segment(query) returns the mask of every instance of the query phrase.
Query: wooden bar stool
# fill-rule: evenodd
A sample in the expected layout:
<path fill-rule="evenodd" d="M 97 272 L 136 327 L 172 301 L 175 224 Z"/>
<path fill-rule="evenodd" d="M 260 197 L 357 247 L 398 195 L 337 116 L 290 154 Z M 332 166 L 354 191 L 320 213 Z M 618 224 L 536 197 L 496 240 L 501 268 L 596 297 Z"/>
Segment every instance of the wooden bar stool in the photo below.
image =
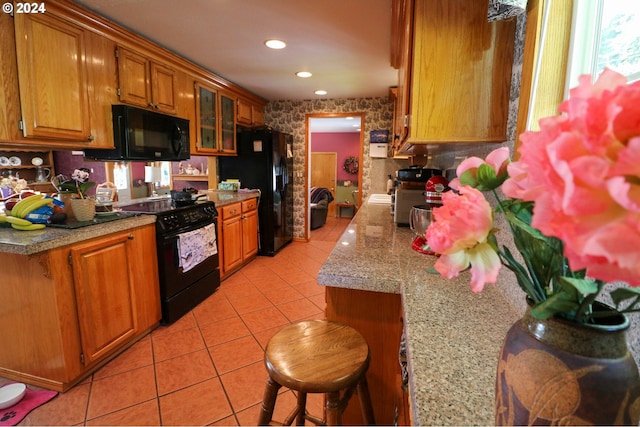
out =
<path fill-rule="evenodd" d="M 368 344 L 359 332 L 348 326 L 334 321 L 312 320 L 295 323 L 285 327 L 274 335 L 267 344 L 264 361 L 269 375 L 264 394 L 258 425 L 267 425 L 271 422 L 279 388 L 284 386 L 297 392 L 297 405 L 282 424 L 290 425 L 295 417 L 297 425 L 303 425 L 308 420 L 318 425 L 340 425 L 341 416 L 355 390 L 358 394 L 365 423 L 371 425 L 375 424 L 373 411 L 366 378 L 370 357 Z M 306 401 L 307 393 L 326 393 L 326 406 L 323 420 L 306 412 Z"/>

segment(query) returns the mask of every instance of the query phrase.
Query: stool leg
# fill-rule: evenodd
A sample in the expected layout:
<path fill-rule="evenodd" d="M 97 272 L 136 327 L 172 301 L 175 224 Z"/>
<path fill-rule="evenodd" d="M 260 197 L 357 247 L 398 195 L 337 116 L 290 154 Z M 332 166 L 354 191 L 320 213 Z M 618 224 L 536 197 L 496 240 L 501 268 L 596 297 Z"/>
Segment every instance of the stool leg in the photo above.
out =
<path fill-rule="evenodd" d="M 366 378 L 364 375 L 361 380 L 357 386 L 357 391 L 364 421 L 367 425 L 375 425 L 375 422 L 370 395 Z"/>
<path fill-rule="evenodd" d="M 341 425 L 340 406 L 340 391 L 336 392 L 330 392 L 326 393 L 327 398 L 325 411 L 326 423 L 327 426 L 332 426 Z"/>
<path fill-rule="evenodd" d="M 263 395 L 263 399 L 259 416 L 258 425 L 262 426 L 269 425 L 270 422 L 273 416 L 278 390 L 280 389 L 281 385 L 276 382 L 270 377 L 269 377 L 266 382 L 265 390 Z"/>
<path fill-rule="evenodd" d="M 305 421 L 307 394 L 303 392 L 298 392 L 297 402 L 298 408 L 298 412 L 296 420 L 296 425 L 300 426 L 305 425 Z"/>

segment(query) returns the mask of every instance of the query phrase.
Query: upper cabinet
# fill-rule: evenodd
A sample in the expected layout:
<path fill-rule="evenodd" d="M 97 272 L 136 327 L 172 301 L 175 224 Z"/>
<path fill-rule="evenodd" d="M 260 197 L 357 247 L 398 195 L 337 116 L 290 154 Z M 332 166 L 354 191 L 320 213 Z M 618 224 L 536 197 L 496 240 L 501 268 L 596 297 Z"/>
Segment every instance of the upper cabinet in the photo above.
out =
<path fill-rule="evenodd" d="M 15 14 L 16 47 L 19 90 L 24 138 L 54 138 L 72 141 L 87 141 L 92 140 L 87 85 L 87 69 L 85 63 L 86 38 L 84 30 L 47 14 Z"/>
<path fill-rule="evenodd" d="M 236 96 L 230 92 L 220 91 L 220 111 L 221 153 L 234 154 L 237 152 L 236 147 Z"/>
<path fill-rule="evenodd" d="M 149 59 L 144 56 L 120 46 L 117 52 L 118 67 L 119 95 L 120 101 L 138 106 L 150 108 L 165 113 L 176 114 L 176 72 L 172 68 Z"/>
<path fill-rule="evenodd" d="M 196 82 L 194 86 L 195 90 L 196 126 L 196 134 L 191 147 L 192 153 L 207 155 L 236 154 L 235 118 L 236 110 L 236 99 L 234 95 L 203 83 Z"/>
<path fill-rule="evenodd" d="M 46 4 L 46 14 L 0 14 L 0 98 L 5 102 L 0 102 L 0 144 L 3 148 L 58 149 L 113 148 L 112 104 L 125 103 L 190 119 L 192 151 L 203 154 L 232 155 L 236 153 L 235 129 L 238 118 L 238 100 L 248 101 L 250 114 L 243 106 L 241 122 L 248 125 L 261 124 L 265 100 L 142 37 L 71 1 L 53 1 Z M 209 107 L 214 109 L 214 123 L 207 116 L 211 111 L 201 114 L 199 98 L 194 102 L 193 81 L 206 82 L 206 89 L 216 98 Z M 196 89 L 195 98 L 201 93 Z"/>
<path fill-rule="evenodd" d="M 204 84 L 195 82 L 195 86 L 196 132 L 195 138 L 191 139 L 195 141 L 195 146 L 191 147 L 193 152 L 208 154 L 216 153 L 219 151 L 218 118 L 218 99 L 217 90 Z"/>
<path fill-rule="evenodd" d="M 506 136 L 515 31 L 515 20 L 488 23 L 486 2 L 474 0 L 394 0 L 394 39 L 402 47 L 399 56 L 399 78 L 395 128 L 396 148 L 401 153 L 411 153 L 415 145 L 466 142 L 505 142 Z"/>
<path fill-rule="evenodd" d="M 264 124 L 264 114 L 262 105 L 258 105 L 252 102 L 241 97 L 239 97 L 237 103 L 237 124 L 241 125 L 250 126 L 258 126 Z"/>

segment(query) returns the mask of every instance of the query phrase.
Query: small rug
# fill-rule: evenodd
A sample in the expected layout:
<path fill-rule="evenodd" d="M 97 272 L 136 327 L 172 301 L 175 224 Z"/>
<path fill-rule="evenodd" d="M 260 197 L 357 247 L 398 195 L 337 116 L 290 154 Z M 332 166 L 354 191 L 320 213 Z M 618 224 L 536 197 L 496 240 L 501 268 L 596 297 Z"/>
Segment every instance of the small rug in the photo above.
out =
<path fill-rule="evenodd" d="M 14 406 L 0 410 L 0 426 L 14 426 L 20 422 L 29 412 L 47 402 L 59 394 L 57 393 L 59 392 L 46 390 L 38 391 L 27 388 L 26 392 L 23 398 Z"/>

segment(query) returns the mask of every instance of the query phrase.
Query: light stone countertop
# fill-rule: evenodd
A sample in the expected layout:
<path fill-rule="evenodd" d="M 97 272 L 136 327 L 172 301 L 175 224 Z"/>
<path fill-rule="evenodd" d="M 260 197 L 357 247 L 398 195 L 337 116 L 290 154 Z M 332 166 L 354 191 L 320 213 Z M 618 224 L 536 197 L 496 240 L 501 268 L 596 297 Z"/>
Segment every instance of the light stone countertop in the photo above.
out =
<path fill-rule="evenodd" d="M 335 287 L 402 294 L 412 417 L 413 425 L 494 425 L 494 392 L 497 361 L 503 339 L 508 329 L 520 316 L 494 285 L 487 285 L 482 293 L 471 293 L 468 273 L 462 273 L 458 279 L 448 280 L 428 271 L 437 258 L 416 252 L 411 247 L 414 236 L 410 229 L 396 227 L 388 205 L 363 204 L 319 271 L 318 284 Z"/>
<path fill-rule="evenodd" d="M 40 252 L 121 231 L 149 224 L 155 223 L 155 215 L 141 214 L 120 219 L 74 229 L 69 229 L 49 227 L 41 230 L 27 231 L 21 231 L 10 228 L 0 228 L 0 252 L 12 253 L 24 255 L 30 255 Z M 225 192 L 214 190 L 206 190 L 207 200 L 215 202 L 217 207 L 258 197 L 260 193 L 254 192 Z M 152 198 L 134 199 L 137 202 L 148 200 Z M 115 203 L 115 207 L 120 206 Z"/>
<path fill-rule="evenodd" d="M 138 227 L 148 224 L 155 223 L 155 217 L 151 215 L 138 215 L 74 229 L 68 229 L 48 227 L 44 229 L 31 231 L 21 231 L 10 228 L 0 228 L 0 252 L 12 253 L 26 255 L 31 255 L 40 252 L 71 244 L 117 232 Z"/>
<path fill-rule="evenodd" d="M 218 207 L 238 202 L 239 202 L 253 198 L 259 197 L 260 193 L 256 191 L 244 192 L 237 192 L 217 190 L 207 190 L 202 192 L 207 195 L 207 200 L 214 202 L 217 208 Z"/>

